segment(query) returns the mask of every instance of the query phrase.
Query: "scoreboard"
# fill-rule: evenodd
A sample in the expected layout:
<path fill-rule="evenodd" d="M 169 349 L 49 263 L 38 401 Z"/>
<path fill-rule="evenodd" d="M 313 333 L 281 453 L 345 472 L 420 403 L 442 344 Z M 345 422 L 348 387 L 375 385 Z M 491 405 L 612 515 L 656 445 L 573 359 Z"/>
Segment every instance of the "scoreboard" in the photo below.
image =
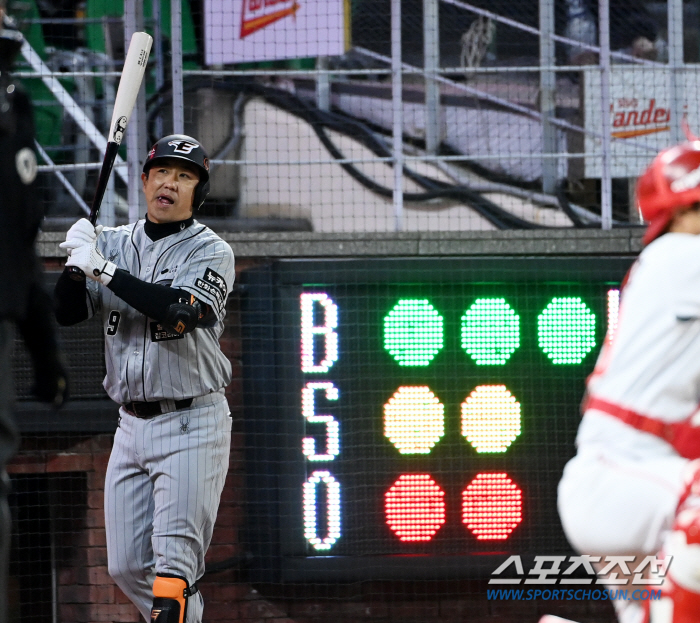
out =
<path fill-rule="evenodd" d="M 555 493 L 564 464 L 572 456 L 584 386 L 603 342 L 615 333 L 620 283 L 632 260 L 624 257 L 510 258 L 466 258 L 278 261 L 243 273 L 242 319 L 246 472 L 246 543 L 252 554 L 251 573 L 262 581 L 327 581 L 379 578 L 485 577 L 508 556 L 571 553 L 559 523 Z"/>

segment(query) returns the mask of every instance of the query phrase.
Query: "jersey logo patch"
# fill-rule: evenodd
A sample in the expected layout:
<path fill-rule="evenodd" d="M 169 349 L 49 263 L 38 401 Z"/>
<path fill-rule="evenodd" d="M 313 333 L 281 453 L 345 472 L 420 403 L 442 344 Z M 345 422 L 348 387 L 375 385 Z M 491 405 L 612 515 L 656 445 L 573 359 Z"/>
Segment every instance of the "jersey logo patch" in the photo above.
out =
<path fill-rule="evenodd" d="M 187 434 L 190 432 L 189 425 L 190 419 L 189 415 L 183 415 L 180 419 L 180 433 L 183 434 Z"/>
<path fill-rule="evenodd" d="M 215 297 L 220 307 L 223 307 L 226 301 L 227 293 L 227 286 L 223 277 L 210 268 L 207 268 L 203 279 L 197 279 L 195 283 L 196 287 L 205 292 L 206 292 Z"/>
<path fill-rule="evenodd" d="M 184 339 L 185 335 L 168 330 L 159 323 L 154 321 L 150 323 L 151 338 L 152 342 L 158 342 L 182 339 Z"/>

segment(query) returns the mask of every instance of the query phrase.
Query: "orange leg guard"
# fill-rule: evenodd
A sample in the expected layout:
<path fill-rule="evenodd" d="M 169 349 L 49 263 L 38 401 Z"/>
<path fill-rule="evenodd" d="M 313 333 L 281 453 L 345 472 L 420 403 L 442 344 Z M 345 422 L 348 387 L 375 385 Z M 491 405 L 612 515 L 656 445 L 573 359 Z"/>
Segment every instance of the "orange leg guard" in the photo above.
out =
<path fill-rule="evenodd" d="M 185 623 L 186 614 L 187 598 L 191 592 L 187 582 L 183 578 L 174 576 L 169 577 L 165 576 L 157 575 L 153 587 L 154 600 L 151 615 L 151 623 Z"/>

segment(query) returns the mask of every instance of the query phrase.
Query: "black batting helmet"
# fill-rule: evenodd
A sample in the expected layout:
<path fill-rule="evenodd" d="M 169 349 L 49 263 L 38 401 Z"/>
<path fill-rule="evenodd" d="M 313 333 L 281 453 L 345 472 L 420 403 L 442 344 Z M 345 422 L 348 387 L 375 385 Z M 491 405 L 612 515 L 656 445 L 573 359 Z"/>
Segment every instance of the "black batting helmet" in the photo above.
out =
<path fill-rule="evenodd" d="M 193 199 L 193 209 L 199 209 L 210 191 L 209 174 L 209 159 L 200 142 L 189 136 L 181 134 L 174 134 L 163 137 L 154 144 L 150 150 L 143 166 L 143 172 L 147 174 L 151 167 L 155 165 L 158 160 L 168 158 L 184 160 L 193 164 L 199 169 L 200 179 L 195 189 Z"/>

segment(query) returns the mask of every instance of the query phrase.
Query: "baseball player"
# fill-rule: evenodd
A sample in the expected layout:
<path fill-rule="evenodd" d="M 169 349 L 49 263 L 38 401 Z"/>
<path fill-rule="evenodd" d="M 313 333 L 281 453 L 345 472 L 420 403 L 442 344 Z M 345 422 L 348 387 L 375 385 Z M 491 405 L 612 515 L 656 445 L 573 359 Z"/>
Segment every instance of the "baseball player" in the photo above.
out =
<path fill-rule="evenodd" d="M 201 206 L 209 190 L 208 158 L 200 142 L 185 135 L 171 135 L 158 140 L 148 154 L 141 177 L 147 204 L 147 218 L 130 225 L 114 228 L 94 227 L 84 218 L 71 227 L 62 246 L 70 255 L 65 267 L 79 267 L 89 279 L 74 282 L 65 270 L 56 285 L 57 316 L 61 324 L 74 324 L 97 313 L 101 314 L 105 336 L 106 377 L 103 385 L 111 398 L 120 405 L 119 420 L 105 482 L 105 514 L 109 573 L 146 619 L 155 623 L 202 623 L 203 601 L 195 583 L 202 575 L 228 465 L 231 419 L 223 388 L 231 381 L 231 365 L 219 347 L 227 297 L 234 279 L 234 256 L 228 244 L 193 218 L 193 210 Z"/>
<path fill-rule="evenodd" d="M 9 481 L 5 468 L 18 443 L 18 433 L 14 422 L 12 376 L 10 365 L 14 324 L 25 343 L 32 358 L 36 382 L 34 393 L 43 401 L 60 406 L 66 397 L 67 388 L 65 371 L 59 355 L 50 296 L 41 285 L 41 269 L 34 250 L 34 241 L 43 215 L 36 190 L 37 163 L 34 151 L 34 130 L 32 106 L 25 92 L 10 73 L 14 60 L 20 49 L 23 39 L 4 14 L 4 0 L 0 0 L 0 186 L 2 193 L 0 216 L 3 226 L 0 231 L 0 289 L 4 293 L 0 300 L 0 621 L 7 621 L 7 580 L 11 530 L 7 497 Z"/>
<path fill-rule="evenodd" d="M 638 180 L 637 197 L 642 214 L 649 223 L 643 239 L 645 246 L 623 284 L 618 326 L 611 344 L 604 347 L 588 382 L 583 407 L 584 414 L 577 436 L 577 454 L 566 466 L 558 490 L 559 512 L 566 535 L 573 547 L 581 553 L 599 556 L 622 555 L 638 556 L 633 565 L 648 555 L 669 556 L 672 560 L 661 588 L 663 600 L 645 602 L 621 601 L 614 603 L 620 622 L 687 623 L 700 621 L 700 460 L 700 253 L 700 141 L 693 140 L 662 151 Z M 649 586 L 614 587 L 635 589 Z"/>

